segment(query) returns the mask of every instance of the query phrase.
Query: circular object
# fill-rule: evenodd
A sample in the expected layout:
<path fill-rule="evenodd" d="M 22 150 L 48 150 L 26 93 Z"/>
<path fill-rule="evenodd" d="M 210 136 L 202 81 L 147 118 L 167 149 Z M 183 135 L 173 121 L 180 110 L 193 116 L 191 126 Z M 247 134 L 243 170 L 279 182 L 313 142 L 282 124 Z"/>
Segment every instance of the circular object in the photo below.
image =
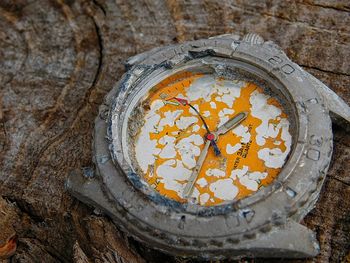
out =
<path fill-rule="evenodd" d="M 215 139 L 215 135 L 211 133 L 209 134 L 207 134 L 206 139 L 209 140 L 214 140 Z"/>
<path fill-rule="evenodd" d="M 123 230 L 147 245 L 174 255 L 197 257 L 208 259 L 248 256 L 271 257 L 308 257 L 316 255 L 320 251 L 313 232 L 298 223 L 313 207 L 317 199 L 329 165 L 332 151 L 332 141 L 331 122 L 328 112 L 330 105 L 317 90 L 317 85 L 321 85 L 290 60 L 274 43 L 266 42 L 256 35 L 248 35 L 240 42 L 236 36 L 226 35 L 152 50 L 129 59 L 126 64 L 128 71 L 106 97 L 105 103 L 100 107 L 100 114 L 109 111 L 108 119 L 97 116 L 95 123 L 93 148 L 96 167 L 96 179 L 87 179 L 74 174 L 67 182 L 67 186 L 77 197 L 106 211 Z M 154 188 L 141 172 L 142 158 L 136 159 L 135 154 L 146 158 L 151 146 L 143 142 L 139 144 L 139 151 L 135 148 L 146 122 L 145 115 L 153 108 L 152 104 L 146 103 L 155 87 L 166 80 L 189 72 L 193 75 L 214 76 L 222 80 L 239 80 L 261 88 L 261 98 L 268 95 L 276 100 L 277 106 L 289 122 L 289 128 L 283 133 L 290 134 L 290 148 L 284 158 L 279 171 L 273 179 L 263 187 L 241 198 L 229 198 L 211 205 L 194 202 L 190 200 L 183 201 L 167 195 Z M 177 101 L 183 108 L 192 102 L 185 98 L 170 100 L 174 96 L 168 94 L 163 101 Z M 254 117 L 252 110 L 248 114 L 247 120 Z M 149 172 L 150 166 L 146 163 L 145 167 Z M 269 105 L 259 110 L 264 112 Z M 218 137 L 218 147 L 222 146 Z M 262 135 L 260 140 L 267 139 Z M 165 114 L 165 110 L 158 114 Z"/>
<path fill-rule="evenodd" d="M 125 117 L 128 121 L 125 139 L 122 143 L 123 151 L 134 172 L 159 193 L 164 196 L 183 203 L 188 201 L 207 206 L 217 205 L 229 201 L 241 199 L 253 194 L 261 188 L 269 185 L 279 174 L 291 149 L 292 136 L 289 131 L 290 124 L 286 112 L 291 110 L 282 106 L 288 103 L 273 97 L 273 90 L 264 84 L 257 86 L 249 75 L 235 74 L 224 76 L 215 72 L 216 63 L 212 68 L 199 66 L 173 72 L 169 70 L 169 75 L 155 85 L 144 91 L 144 96 L 137 97 L 138 101 L 134 103 L 130 111 L 125 107 Z M 189 201 L 184 193 L 191 174 L 195 169 L 195 181 L 192 187 L 193 192 Z M 225 129 L 216 140 L 213 132 Z M 185 101 L 185 104 L 175 104 L 170 100 Z M 206 134 L 211 146 L 204 139 Z M 176 96 L 184 96 L 188 99 L 181 99 Z M 204 144 L 208 144 L 208 152 L 205 148 Z M 118 137 L 116 132 L 113 138 Z"/>

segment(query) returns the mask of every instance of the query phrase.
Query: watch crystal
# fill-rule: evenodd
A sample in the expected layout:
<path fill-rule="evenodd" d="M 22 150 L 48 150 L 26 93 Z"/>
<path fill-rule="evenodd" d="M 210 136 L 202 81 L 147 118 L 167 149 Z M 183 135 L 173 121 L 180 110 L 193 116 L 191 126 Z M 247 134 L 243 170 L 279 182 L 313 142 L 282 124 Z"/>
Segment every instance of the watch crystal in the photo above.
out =
<path fill-rule="evenodd" d="M 142 113 L 139 122 L 137 135 L 132 138 L 134 148 L 135 170 L 157 191 L 162 195 L 181 202 L 188 201 L 183 196 L 184 187 L 194 168 L 205 143 L 207 131 L 203 122 L 198 114 L 202 116 L 210 131 L 214 131 L 238 113 L 244 111 L 248 113 L 248 117 L 238 126 L 217 138 L 217 144 L 221 153 L 218 157 L 211 147 L 201 168 L 191 196 L 196 203 L 207 206 L 217 205 L 226 201 L 236 200 L 249 196 L 260 188 L 268 185 L 277 177 L 283 166 L 291 149 L 292 137 L 289 131 L 289 122 L 288 117 L 280 102 L 254 83 L 243 80 L 228 79 L 212 74 L 189 72 L 180 72 L 165 79 L 151 89 L 147 96 L 138 106 Z M 189 102 L 199 113 L 184 102 Z"/>

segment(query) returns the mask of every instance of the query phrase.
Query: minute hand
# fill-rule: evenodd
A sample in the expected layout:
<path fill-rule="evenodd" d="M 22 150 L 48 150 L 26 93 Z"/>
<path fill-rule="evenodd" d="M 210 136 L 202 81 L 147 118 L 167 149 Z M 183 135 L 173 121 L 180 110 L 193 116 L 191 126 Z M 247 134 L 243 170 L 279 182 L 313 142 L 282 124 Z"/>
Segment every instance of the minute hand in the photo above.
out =
<path fill-rule="evenodd" d="M 222 135 L 226 133 L 230 130 L 234 128 L 240 124 L 246 118 L 248 114 L 247 112 L 240 112 L 240 113 L 236 115 L 218 128 L 216 132 L 215 131 L 216 136 Z"/>
<path fill-rule="evenodd" d="M 207 140 L 205 145 L 199 157 L 195 167 L 192 172 L 190 177 L 184 189 L 183 194 L 184 198 L 187 198 L 191 196 L 193 189 L 194 185 L 196 181 L 202 166 L 208 153 L 208 150 L 210 146 L 211 142 L 212 141 Z"/>

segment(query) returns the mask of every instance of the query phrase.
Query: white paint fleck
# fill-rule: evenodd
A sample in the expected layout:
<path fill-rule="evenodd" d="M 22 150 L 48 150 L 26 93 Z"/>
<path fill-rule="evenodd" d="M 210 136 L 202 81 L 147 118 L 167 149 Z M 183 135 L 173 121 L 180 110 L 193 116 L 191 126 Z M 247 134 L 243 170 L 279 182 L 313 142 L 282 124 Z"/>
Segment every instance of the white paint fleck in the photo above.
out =
<path fill-rule="evenodd" d="M 210 105 L 212 109 L 216 109 L 217 107 L 216 103 L 212 101 L 211 100 Z"/>
<path fill-rule="evenodd" d="M 202 178 L 198 179 L 196 183 L 201 187 L 205 187 L 208 183 L 206 179 L 205 178 Z"/>
<path fill-rule="evenodd" d="M 200 126 L 196 124 L 196 126 L 195 124 L 192 128 L 192 132 L 196 132 L 200 130 Z"/>
<path fill-rule="evenodd" d="M 282 150 L 278 148 L 269 149 L 271 148 L 264 148 L 258 151 L 258 155 L 259 159 L 263 160 L 266 166 L 270 168 L 281 168 L 283 165 L 285 161 L 285 156 L 284 152 L 280 151 Z"/>
<path fill-rule="evenodd" d="M 239 178 L 239 182 L 243 185 L 248 189 L 253 191 L 257 191 L 260 183 L 260 180 L 266 178 L 267 175 L 269 175 L 265 172 L 253 172 L 251 173 L 245 174 L 245 175 Z"/>
<path fill-rule="evenodd" d="M 289 132 L 289 126 L 290 124 L 288 120 L 284 118 L 282 119 L 281 119 L 279 124 L 280 124 L 282 128 L 281 139 L 283 140 L 286 147 L 286 149 L 287 155 L 288 154 L 291 148 L 292 141 L 292 137 L 290 133 Z"/>
<path fill-rule="evenodd" d="M 211 196 L 207 193 L 203 193 L 205 194 L 201 194 L 199 199 L 200 201 L 200 205 L 202 205 L 206 204 L 210 197 Z"/>
<path fill-rule="evenodd" d="M 232 179 L 228 178 L 226 179 L 220 179 L 213 183 L 209 186 L 210 191 L 213 192 L 214 196 L 220 199 L 225 200 L 233 200 L 237 195 L 239 191 L 237 187 L 234 183 Z"/>
<path fill-rule="evenodd" d="M 244 86 L 244 82 L 240 81 L 236 82 L 231 80 L 218 80 L 215 85 L 216 93 L 217 93 L 222 96 L 220 101 L 221 101 L 231 108 L 236 98 L 240 97 L 241 90 Z"/>
<path fill-rule="evenodd" d="M 219 112 L 218 114 L 220 122 L 219 121 L 218 127 L 219 127 L 225 123 L 230 119 L 230 115 L 234 113 L 234 110 L 226 108 L 225 108 L 220 111 Z"/>
<path fill-rule="evenodd" d="M 148 112 L 153 113 L 154 113 L 164 106 L 164 104 L 162 100 L 156 99 L 158 100 L 154 100 L 150 106 L 150 111 Z"/>
<path fill-rule="evenodd" d="M 198 200 L 200 195 L 200 194 L 199 190 L 195 187 L 194 187 L 191 197 L 191 198 L 195 198 L 195 200 Z"/>
<path fill-rule="evenodd" d="M 233 105 L 233 103 L 235 99 L 236 98 L 231 96 L 233 95 L 227 94 L 226 94 L 222 96 L 222 102 L 226 103 L 228 105 L 226 106 L 232 107 Z"/>
<path fill-rule="evenodd" d="M 196 100 L 201 98 L 208 102 L 210 101 L 213 94 L 219 94 L 215 99 L 217 101 L 224 102 L 227 106 L 231 108 L 236 98 L 240 97 L 241 88 L 245 87 L 244 86 L 244 82 L 240 81 L 237 82 L 229 80 L 220 80 L 211 75 L 206 75 L 195 80 L 192 84 L 187 90 L 187 96 L 190 101 Z"/>
<path fill-rule="evenodd" d="M 218 169 L 214 168 L 214 169 L 211 168 L 206 171 L 206 175 L 210 176 L 219 177 L 225 177 L 226 175 L 225 171 Z"/>
<path fill-rule="evenodd" d="M 278 123 L 277 125 L 270 123 L 268 126 L 268 134 L 270 138 L 276 138 L 278 135 L 280 130 L 280 126 Z"/>
<path fill-rule="evenodd" d="M 164 113 L 164 116 L 160 121 L 158 125 L 158 130 L 161 131 L 163 130 L 164 126 L 166 126 L 173 127 L 176 119 L 183 113 L 183 110 L 176 110 L 174 111 L 168 111 Z"/>
<path fill-rule="evenodd" d="M 231 171 L 231 173 L 230 177 L 234 180 L 236 180 L 236 179 L 241 177 L 247 173 L 248 171 L 248 166 L 243 166 L 243 168 L 241 169 L 235 169 Z"/>
<path fill-rule="evenodd" d="M 241 143 L 238 143 L 233 146 L 232 145 L 228 143 L 226 146 L 226 153 L 229 154 L 233 154 L 237 152 L 242 146 Z"/>
<path fill-rule="evenodd" d="M 190 113 L 194 115 L 196 115 L 198 114 L 194 111 L 195 110 L 190 107 L 189 110 Z M 199 106 L 197 104 L 193 104 L 195 105 L 191 105 L 199 112 L 200 112 Z"/>
<path fill-rule="evenodd" d="M 172 160 L 165 161 L 165 162 L 157 167 L 157 174 L 160 180 L 160 182 L 164 184 L 164 188 L 168 190 L 172 190 L 175 191 L 181 198 L 185 185 L 186 181 L 190 178 L 191 170 L 187 169 L 183 166 L 182 162 L 178 160 L 176 161 L 172 159 Z"/>
<path fill-rule="evenodd" d="M 176 138 L 171 136 L 166 135 L 159 139 L 159 143 L 162 145 L 166 145 L 165 146 L 161 151 L 159 155 L 159 157 L 164 158 L 162 159 L 167 159 L 176 157 L 176 153 L 175 146 L 174 141 L 175 143 Z"/>
<path fill-rule="evenodd" d="M 249 176 L 250 179 L 254 180 L 258 180 L 265 179 L 268 174 L 265 172 L 261 172 L 255 171 L 257 172 L 250 172 L 248 176 Z"/>
<path fill-rule="evenodd" d="M 224 107 L 223 112 L 225 115 L 230 115 L 234 113 L 234 110 L 233 109 L 225 108 Z"/>
<path fill-rule="evenodd" d="M 215 78 L 211 75 L 206 75 L 204 76 L 199 78 L 194 81 L 186 91 L 187 96 L 190 101 L 198 100 L 199 99 L 203 99 L 208 102 L 211 100 L 211 95 L 213 92 L 213 87 L 215 83 Z"/>
<path fill-rule="evenodd" d="M 251 135 L 248 130 L 248 127 L 247 127 L 243 125 L 239 125 L 239 126 L 232 130 L 232 134 L 233 133 L 238 136 L 241 137 L 241 142 L 244 143 L 248 143 L 250 141 Z"/>
<path fill-rule="evenodd" d="M 204 144 L 203 138 L 199 135 L 197 134 L 194 134 L 182 139 L 177 143 L 175 147 L 180 155 L 183 163 L 186 167 L 190 169 L 194 168 L 196 164 L 196 160 L 195 157 L 200 155 L 200 145 Z"/>
<path fill-rule="evenodd" d="M 258 151 L 258 158 L 264 161 L 265 165 L 266 166 L 270 168 L 281 168 L 284 164 L 287 157 L 291 149 L 292 138 L 289 132 L 289 121 L 282 117 L 278 125 L 280 127 L 277 129 L 282 129 L 281 136 L 281 138 L 284 142 L 286 149 L 283 153 L 280 148 L 264 148 Z"/>
<path fill-rule="evenodd" d="M 268 174 L 265 172 L 257 172 L 259 171 L 253 172 L 248 172 L 248 166 L 243 166 L 243 168 L 241 169 L 236 169 L 231 171 L 231 175 L 230 177 L 234 180 L 238 179 L 240 183 L 248 189 L 253 191 L 257 191 L 259 186 L 260 180 L 265 178 Z"/>
<path fill-rule="evenodd" d="M 180 129 L 185 129 L 189 127 L 190 125 L 195 123 L 198 122 L 198 118 L 196 117 L 187 117 L 181 116 L 180 119 L 179 119 L 175 122 L 177 127 Z"/>
<path fill-rule="evenodd" d="M 144 173 L 147 173 L 148 166 L 153 164 L 155 161 L 155 155 L 159 154 L 161 150 L 160 148 L 157 148 L 157 140 L 150 140 L 150 133 L 156 133 L 156 126 L 160 120 L 160 115 L 155 112 L 160 109 L 165 104 L 160 100 L 155 100 L 151 105 L 149 110 L 146 114 L 145 118 L 145 123 L 137 139 L 135 147 L 135 151 L 136 159 L 140 167 Z"/>
<path fill-rule="evenodd" d="M 263 146 L 266 142 L 265 138 L 270 137 L 271 131 L 269 128 L 269 121 L 274 120 L 282 113 L 281 109 L 280 109 L 273 105 L 268 105 L 267 101 L 270 97 L 256 90 L 252 93 L 250 97 L 251 111 L 252 116 L 257 118 L 261 120 L 262 122 L 255 130 L 257 134 L 256 137 L 256 141 L 258 145 Z"/>
<path fill-rule="evenodd" d="M 177 98 L 186 99 L 187 101 L 188 98 L 181 93 L 180 93 L 176 95 Z"/>
<path fill-rule="evenodd" d="M 205 117 L 209 117 L 211 115 L 210 111 L 204 111 L 202 115 Z"/>
<path fill-rule="evenodd" d="M 217 96 L 216 98 L 215 96 L 215 100 L 219 102 L 222 102 L 222 97 L 221 96 Z"/>

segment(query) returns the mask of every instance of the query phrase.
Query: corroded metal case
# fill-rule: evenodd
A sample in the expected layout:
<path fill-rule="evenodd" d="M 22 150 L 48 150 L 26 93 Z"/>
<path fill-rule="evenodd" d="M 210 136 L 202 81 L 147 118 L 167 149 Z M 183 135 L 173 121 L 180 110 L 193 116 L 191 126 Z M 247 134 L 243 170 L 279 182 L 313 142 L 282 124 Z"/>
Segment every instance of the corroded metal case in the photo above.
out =
<path fill-rule="evenodd" d="M 95 122 L 93 148 L 95 171 L 93 177 L 78 171 L 72 172 L 65 185 L 72 194 L 82 201 L 100 209 L 110 216 L 121 229 L 146 245 L 174 255 L 211 259 L 249 257 L 289 257 L 294 258 L 311 257 L 317 255 L 320 249 L 314 233 L 298 222 L 315 206 L 330 163 L 332 152 L 332 131 L 329 110 L 339 119 L 350 121 L 350 108 L 327 87 L 290 60 L 277 45 L 254 34 L 248 34 L 242 39 L 234 35 L 226 35 L 165 47 L 157 48 L 131 58 L 126 63 L 127 72 L 110 92 L 101 106 Z M 249 72 L 253 78 L 273 87 L 275 93 L 281 96 L 292 117 L 293 148 L 288 160 L 277 179 L 271 184 L 253 195 L 238 201 L 212 207 L 206 207 L 190 204 L 181 204 L 161 196 L 147 185 L 133 170 L 126 153 L 126 126 L 134 103 L 145 94 L 150 87 L 166 76 L 187 67 L 211 67 L 217 74 L 239 71 Z"/>

